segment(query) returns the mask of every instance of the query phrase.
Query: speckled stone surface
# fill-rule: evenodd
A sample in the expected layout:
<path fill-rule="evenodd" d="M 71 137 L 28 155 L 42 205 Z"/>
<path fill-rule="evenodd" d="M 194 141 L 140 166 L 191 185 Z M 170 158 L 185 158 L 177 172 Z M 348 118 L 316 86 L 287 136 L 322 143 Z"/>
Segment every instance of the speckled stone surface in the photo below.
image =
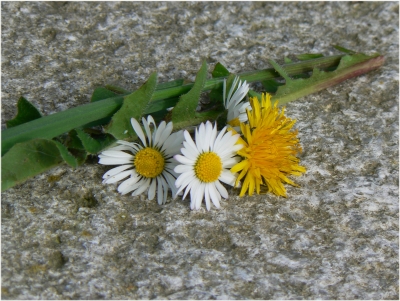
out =
<path fill-rule="evenodd" d="M 301 188 L 287 187 L 288 198 L 267 195 L 239 198 L 236 190 L 230 190 L 231 197 L 223 202 L 221 210 L 190 212 L 189 201 L 175 200 L 162 207 L 144 197 L 119 196 L 114 185 L 103 186 L 100 178 L 110 167 L 97 165 L 96 158 L 75 170 L 63 165 L 2 193 L 1 208 L 2 299 L 398 299 L 399 196 L 398 111 L 398 56 L 398 2 L 225 3 L 152 2 L 148 3 L 112 2 L 1 2 L 2 30 L 2 124 L 15 115 L 15 103 L 22 94 L 46 115 L 87 103 L 95 86 L 114 84 L 134 90 L 156 69 L 161 82 L 183 77 L 193 80 L 202 60 L 206 59 L 211 70 L 216 62 L 221 62 L 235 73 L 268 68 L 267 57 L 283 62 L 283 57 L 308 52 L 330 55 L 337 53 L 331 46 L 335 44 L 370 53 L 377 51 L 387 58 L 382 68 L 287 105 L 287 115 L 298 120 L 296 124 L 304 151 L 301 155 L 302 164 L 308 168 L 306 175 L 295 179 Z"/>

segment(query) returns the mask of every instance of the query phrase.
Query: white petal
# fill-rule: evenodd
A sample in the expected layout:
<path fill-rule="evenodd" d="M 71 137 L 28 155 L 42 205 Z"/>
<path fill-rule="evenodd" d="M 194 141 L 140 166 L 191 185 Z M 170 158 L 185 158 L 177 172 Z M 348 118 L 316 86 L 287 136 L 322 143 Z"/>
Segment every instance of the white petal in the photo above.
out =
<path fill-rule="evenodd" d="M 169 122 L 166 126 L 164 130 L 161 134 L 158 143 L 157 142 L 156 146 L 161 147 L 164 143 L 170 136 L 173 128 L 173 126 L 172 122 Z"/>
<path fill-rule="evenodd" d="M 133 156 L 132 155 L 122 151 L 109 150 L 107 151 L 103 151 L 101 154 L 102 157 L 105 156 L 120 158 L 133 158 Z"/>
<path fill-rule="evenodd" d="M 123 165 L 113 168 L 108 171 L 103 175 L 103 179 L 105 179 L 115 175 L 129 168 L 134 167 L 130 164 L 126 164 L 128 165 Z"/>
<path fill-rule="evenodd" d="M 227 191 L 223 185 L 222 185 L 218 180 L 214 182 L 216 187 L 218 190 L 221 196 L 226 199 L 229 196 Z"/>
<path fill-rule="evenodd" d="M 197 156 L 201 153 L 196 149 L 198 148 L 193 148 L 188 142 L 184 141 L 183 144 L 184 148 L 194 156 L 197 158 Z"/>
<path fill-rule="evenodd" d="M 192 147 L 193 150 L 197 150 L 198 151 L 197 147 L 193 140 L 188 131 L 185 130 L 184 132 L 184 136 L 185 140 L 183 143 L 185 146 L 185 142 Z"/>
<path fill-rule="evenodd" d="M 118 140 L 117 143 L 119 144 L 128 146 L 134 148 L 136 150 L 138 150 L 142 148 L 142 146 L 141 145 L 137 143 L 129 142 L 121 140 Z"/>
<path fill-rule="evenodd" d="M 163 192 L 163 199 L 162 204 L 165 204 L 166 202 L 168 190 L 168 186 L 164 179 L 161 178 L 162 182 Z"/>
<path fill-rule="evenodd" d="M 231 147 L 235 144 L 238 138 L 236 138 L 236 140 L 231 139 L 232 137 L 232 136 L 231 132 L 227 132 L 222 138 L 219 142 L 218 145 L 215 146 L 214 150 L 217 154 L 218 153 L 225 151 L 231 151 Z M 234 143 L 231 142 L 234 141 Z"/>
<path fill-rule="evenodd" d="M 174 169 L 175 172 L 180 174 L 186 172 L 192 171 L 193 173 L 193 166 L 187 165 L 177 165 Z"/>
<path fill-rule="evenodd" d="M 132 153 L 133 154 L 135 154 L 137 152 L 136 148 L 134 148 L 131 146 L 124 145 L 121 145 L 114 147 L 110 149 L 107 150 L 110 151 L 128 151 Z"/>
<path fill-rule="evenodd" d="M 236 157 L 224 157 L 220 158 L 222 159 L 223 166 L 221 167 L 226 168 L 230 168 L 234 166 L 236 164 L 240 162 L 240 158 L 235 156 Z"/>
<path fill-rule="evenodd" d="M 224 106 L 226 109 L 226 79 L 224 79 L 223 86 L 223 100 Z"/>
<path fill-rule="evenodd" d="M 138 137 L 139 137 L 142 142 L 144 146 L 148 146 L 147 145 L 146 141 L 145 136 L 141 127 L 135 118 L 131 118 L 131 124 Z"/>
<path fill-rule="evenodd" d="M 188 159 L 188 158 L 181 155 L 176 155 L 175 154 L 174 159 L 177 161 L 183 164 L 188 165 L 194 165 L 195 161 Z"/>
<path fill-rule="evenodd" d="M 194 163 L 197 159 L 197 154 L 193 153 L 190 149 L 185 148 L 181 148 L 181 150 L 180 150 L 183 155 L 190 160 L 192 160 Z"/>
<path fill-rule="evenodd" d="M 143 179 L 141 186 L 136 190 L 132 193 L 132 196 L 136 196 L 142 193 L 149 187 L 151 179 L 149 178 L 145 178 L 147 179 Z"/>
<path fill-rule="evenodd" d="M 151 137 L 152 135 L 149 125 L 147 121 L 143 116 L 142 118 L 142 122 L 145 129 L 147 138 L 149 142 L 150 147 L 152 145 L 152 141 Z"/>
<path fill-rule="evenodd" d="M 101 157 L 98 163 L 100 164 L 107 165 L 119 165 L 128 164 L 132 163 L 132 160 L 125 158 L 121 158 L 107 157 L 103 157 L 102 159 Z"/>
<path fill-rule="evenodd" d="M 151 182 L 148 193 L 148 198 L 149 200 L 153 200 L 155 196 L 156 192 L 156 186 L 157 182 L 156 179 L 152 179 Z"/>
<path fill-rule="evenodd" d="M 215 183 L 210 183 L 209 188 L 210 196 L 213 203 L 217 208 L 220 208 L 220 204 L 221 196 L 218 192 L 214 184 Z"/>
<path fill-rule="evenodd" d="M 192 194 L 192 189 L 196 190 L 196 186 L 197 187 L 201 184 L 199 180 L 195 179 L 193 180 L 188 184 L 186 188 L 182 199 L 184 199 L 189 191 L 191 191 L 191 196 Z"/>
<path fill-rule="evenodd" d="M 154 128 L 155 131 L 157 128 L 156 124 L 152 116 L 150 115 L 148 115 L 147 118 L 147 122 L 149 126 L 152 124 L 153 124 Z"/>
<path fill-rule="evenodd" d="M 117 182 L 131 175 L 133 171 L 129 170 L 128 171 L 124 171 L 117 174 L 108 178 L 103 180 L 103 183 L 108 184 L 116 183 Z"/>
<path fill-rule="evenodd" d="M 196 192 L 195 201 L 195 208 L 196 210 L 200 209 L 202 201 L 204 197 L 205 185 L 207 184 L 201 183 Z"/>
<path fill-rule="evenodd" d="M 222 138 L 224 134 L 226 131 L 227 127 L 224 127 L 219 133 L 214 142 L 214 144 L 211 149 L 213 151 L 215 151 L 216 147 L 220 146 L 219 145 L 219 142 Z"/>
<path fill-rule="evenodd" d="M 227 98 L 227 102 L 226 102 L 228 106 L 229 106 L 233 92 L 236 88 L 236 86 L 239 80 L 239 78 L 237 75 L 234 79 L 228 94 Z"/>
<path fill-rule="evenodd" d="M 223 182 L 231 186 L 233 186 L 236 180 L 236 178 L 237 176 L 228 170 L 223 170 L 223 171 L 220 176 L 218 180 Z"/>
<path fill-rule="evenodd" d="M 159 177 L 157 177 L 157 182 L 158 180 L 157 187 L 157 201 L 159 205 L 162 205 L 163 203 L 163 197 L 164 199 L 163 192 L 161 178 Z"/>
<path fill-rule="evenodd" d="M 154 136 L 154 146 L 158 146 L 159 145 L 159 141 L 162 133 L 164 130 L 166 126 L 166 122 L 164 121 L 162 121 L 159 125 L 158 129 L 153 133 L 155 133 Z"/>
<path fill-rule="evenodd" d="M 132 177 L 126 180 L 119 185 L 117 191 L 123 195 L 135 189 L 140 186 L 141 181 L 139 181 L 140 177 L 136 176 L 132 176 Z"/>
<path fill-rule="evenodd" d="M 201 153 L 203 152 L 203 145 L 204 145 L 203 141 L 205 138 L 205 130 L 204 123 L 201 123 L 199 127 L 196 128 L 195 135 L 195 141 L 197 150 Z"/>
<path fill-rule="evenodd" d="M 178 131 L 180 132 L 173 133 L 166 139 L 161 148 L 161 151 L 163 151 L 168 155 L 175 155 L 182 146 L 182 143 L 184 139 L 183 131 Z"/>
<path fill-rule="evenodd" d="M 200 205 L 201 203 L 202 196 L 200 193 L 201 187 L 201 183 L 198 184 L 200 185 L 192 185 L 190 192 L 191 204 L 191 209 L 194 210 L 200 209 L 197 206 L 198 201 L 197 200 L 199 197 L 200 199 Z"/>
<path fill-rule="evenodd" d="M 205 192 L 204 192 L 206 207 L 207 211 L 211 210 L 210 209 L 210 202 L 209 187 L 211 185 L 206 185 L 205 188 Z"/>
<path fill-rule="evenodd" d="M 181 190 L 189 184 L 190 182 L 195 180 L 196 179 L 193 173 L 194 172 L 185 172 L 178 177 L 175 182 L 175 186 Z"/>
<path fill-rule="evenodd" d="M 172 195 L 174 198 L 177 191 L 177 187 L 176 189 L 175 182 L 176 178 L 174 176 L 167 172 L 163 172 L 162 174 L 166 180 L 168 186 L 172 193 Z"/>

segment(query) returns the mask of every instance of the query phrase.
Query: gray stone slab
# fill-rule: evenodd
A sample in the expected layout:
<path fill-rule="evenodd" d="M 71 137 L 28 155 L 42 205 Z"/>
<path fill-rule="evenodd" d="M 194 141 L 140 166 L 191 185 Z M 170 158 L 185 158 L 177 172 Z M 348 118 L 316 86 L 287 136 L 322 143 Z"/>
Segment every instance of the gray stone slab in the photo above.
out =
<path fill-rule="evenodd" d="M 158 70 L 160 83 L 185 76 L 192 81 L 204 58 L 211 68 L 220 61 L 234 73 L 268 68 L 267 57 L 282 62 L 284 57 L 307 52 L 334 54 L 333 44 L 370 53 L 377 51 L 387 58 L 382 68 L 287 105 L 287 115 L 298 120 L 296 125 L 304 150 L 300 157 L 308 173 L 296 179 L 301 188 L 287 187 L 288 198 L 265 195 L 239 198 L 236 190 L 230 190 L 230 198 L 223 202 L 221 210 L 190 212 L 188 200 L 175 200 L 162 207 L 144 197 L 119 196 L 114 185 L 102 186 L 101 177 L 110 168 L 96 164 L 96 158 L 75 170 L 63 165 L 2 193 L 2 263 L 2 299 L 367 299 L 398 299 L 398 211 L 398 65 L 398 2 L 233 2 L 1 2 L 2 30 L 2 124 L 15 115 L 15 103 L 22 94 L 46 115 L 87 103 L 94 87 L 111 83 L 133 90 L 142 84 L 152 71 Z"/>

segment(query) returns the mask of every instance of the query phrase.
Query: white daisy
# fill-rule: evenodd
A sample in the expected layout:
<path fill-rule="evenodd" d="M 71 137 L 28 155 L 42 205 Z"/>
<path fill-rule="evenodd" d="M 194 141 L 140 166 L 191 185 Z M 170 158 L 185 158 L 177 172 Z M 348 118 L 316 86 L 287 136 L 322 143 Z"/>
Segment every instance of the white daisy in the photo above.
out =
<path fill-rule="evenodd" d="M 217 136 L 217 126 L 212 126 L 211 122 L 207 121 L 206 126 L 203 122 L 195 131 L 195 143 L 187 131 L 184 132 L 185 140 L 181 151 L 182 155 L 175 155 L 174 157 L 181 165 L 176 166 L 174 170 L 180 174 L 175 183 L 179 193 L 186 187 L 183 197 L 183 200 L 190 190 L 191 202 L 190 209 L 199 209 L 204 197 L 207 210 L 210 210 L 210 200 L 219 209 L 221 196 L 225 199 L 229 197 L 227 191 L 220 181 L 233 186 L 237 175 L 230 172 L 230 168 L 240 161 L 239 157 L 235 157 L 237 151 L 243 147 L 240 145 L 235 145 L 240 135 L 234 134 L 230 131 L 226 132 L 225 126 Z"/>
<path fill-rule="evenodd" d="M 158 129 L 153 118 L 149 115 L 147 119 L 142 118 L 142 122 L 146 133 L 146 136 L 136 119 L 132 118 L 131 123 L 134 130 L 140 139 L 142 144 L 128 142 L 119 140 L 118 142 L 119 146 L 114 147 L 102 152 L 99 156 L 99 163 L 106 165 L 121 165 L 108 171 L 103 177 L 103 183 L 109 184 L 117 182 L 128 177 L 118 187 L 118 191 L 123 195 L 133 191 L 132 196 L 139 195 L 148 189 L 148 199 L 153 200 L 157 191 L 158 204 L 165 204 L 167 196 L 168 188 L 170 188 L 174 197 L 178 191 L 175 185 L 175 180 L 178 175 L 173 171 L 178 163 L 173 159 L 173 155 L 177 154 L 182 146 L 184 138 L 182 131 L 171 134 L 173 127 L 172 121 L 166 124 L 165 120 L 161 122 Z M 150 126 L 152 123 L 154 127 L 153 133 L 151 133 Z"/>
<path fill-rule="evenodd" d="M 224 80 L 223 91 L 223 100 L 225 108 L 228 112 L 227 117 L 228 124 L 235 127 L 239 126 L 239 122 L 245 122 L 248 120 L 247 116 L 246 109 L 251 109 L 250 103 L 248 101 L 244 102 L 241 102 L 247 94 L 249 90 L 249 85 L 245 80 L 244 82 L 240 81 L 238 76 L 236 76 L 233 82 L 227 97 L 226 99 L 226 79 Z"/>

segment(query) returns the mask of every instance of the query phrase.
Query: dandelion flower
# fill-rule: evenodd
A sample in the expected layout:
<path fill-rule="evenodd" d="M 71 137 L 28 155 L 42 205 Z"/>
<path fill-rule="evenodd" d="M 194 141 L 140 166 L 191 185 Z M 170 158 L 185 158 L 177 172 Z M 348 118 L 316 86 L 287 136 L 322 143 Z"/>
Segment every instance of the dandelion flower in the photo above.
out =
<path fill-rule="evenodd" d="M 230 131 L 226 132 L 226 126 L 217 136 L 217 127 L 208 121 L 205 125 L 203 122 L 195 131 L 195 143 L 187 131 L 184 132 L 185 140 L 181 151 L 182 155 L 175 155 L 174 157 L 181 165 L 175 166 L 175 172 L 180 173 L 175 183 L 179 193 L 185 189 L 183 200 L 190 190 L 191 209 L 199 209 L 204 197 L 207 210 L 210 210 L 210 200 L 218 208 L 220 208 L 221 195 L 224 199 L 228 198 L 228 193 L 226 189 L 220 182 L 220 181 L 232 186 L 235 184 L 236 176 L 228 170 L 238 162 L 240 158 L 236 157 L 236 152 L 243 146 L 236 144 L 240 134 L 234 134 Z"/>
<path fill-rule="evenodd" d="M 248 191 L 249 196 L 253 194 L 255 190 L 259 195 L 261 185 L 266 185 L 268 190 L 279 196 L 286 196 L 286 191 L 283 183 L 287 183 L 295 186 L 299 186 L 286 176 L 291 175 L 299 176 L 307 170 L 302 166 L 298 165 L 299 160 L 295 155 L 302 151 L 297 136 L 297 131 L 290 131 L 297 120 L 292 120 L 284 116 L 284 108 L 279 112 L 276 101 L 272 106 L 269 94 L 262 94 L 261 105 L 256 97 L 249 99 L 253 111 L 247 110 L 248 119 L 248 123 L 240 123 L 243 138 L 239 139 L 238 144 L 244 145 L 242 149 L 237 152 L 244 159 L 231 168 L 231 172 L 240 172 L 235 184 L 237 186 L 240 180 L 244 178 L 240 194 L 241 197 Z"/>
<path fill-rule="evenodd" d="M 249 90 L 249 85 L 245 82 L 239 81 L 239 77 L 237 75 L 234 80 L 226 98 L 226 80 L 224 80 L 223 91 L 223 100 L 225 108 L 228 112 L 227 117 L 228 124 L 234 127 L 238 127 L 241 122 L 246 122 L 247 118 L 246 109 L 251 109 L 250 105 L 248 101 L 244 102 L 241 102 L 247 94 Z"/>
<path fill-rule="evenodd" d="M 133 196 L 139 195 L 148 189 L 148 199 L 153 200 L 157 192 L 157 200 L 160 205 L 166 203 L 168 188 L 170 188 L 174 196 L 177 190 L 175 186 L 175 182 L 177 175 L 174 171 L 177 162 L 173 159 L 173 155 L 177 154 L 182 146 L 184 138 L 182 131 L 171 134 L 173 127 L 172 122 L 167 123 L 163 120 L 157 128 L 153 118 L 149 115 L 147 119 L 142 118 L 142 122 L 146 133 L 146 136 L 137 120 L 132 117 L 131 124 L 138 137 L 140 138 L 141 144 L 122 141 L 117 142 L 119 145 L 102 152 L 99 156 L 99 163 L 106 165 L 121 165 L 108 171 L 103 177 L 103 183 L 109 184 L 118 182 L 128 177 L 118 187 L 118 191 L 123 195 L 132 192 Z M 154 129 L 151 133 L 150 125 L 153 123 Z"/>

